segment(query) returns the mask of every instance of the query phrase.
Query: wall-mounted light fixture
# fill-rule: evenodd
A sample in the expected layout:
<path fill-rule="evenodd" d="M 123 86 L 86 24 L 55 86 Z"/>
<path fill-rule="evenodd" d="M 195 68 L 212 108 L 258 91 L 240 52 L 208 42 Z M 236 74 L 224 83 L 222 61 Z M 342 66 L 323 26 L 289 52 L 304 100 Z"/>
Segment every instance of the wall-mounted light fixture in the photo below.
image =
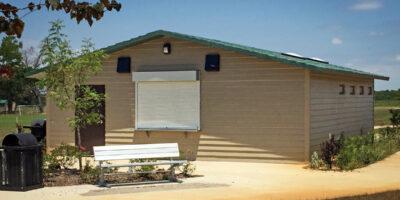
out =
<path fill-rule="evenodd" d="M 171 44 L 169 43 L 165 43 L 163 46 L 163 53 L 166 54 L 170 54 L 171 52 Z"/>

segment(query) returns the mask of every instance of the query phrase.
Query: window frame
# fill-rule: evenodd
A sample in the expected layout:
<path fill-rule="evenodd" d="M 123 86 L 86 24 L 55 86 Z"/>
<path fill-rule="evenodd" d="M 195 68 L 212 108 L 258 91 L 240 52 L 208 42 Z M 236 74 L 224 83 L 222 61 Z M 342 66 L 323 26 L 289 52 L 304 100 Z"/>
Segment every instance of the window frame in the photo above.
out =
<path fill-rule="evenodd" d="M 364 95 L 365 91 L 364 93 L 364 86 L 359 86 L 360 90 L 359 95 Z"/>
<path fill-rule="evenodd" d="M 356 87 L 353 85 L 350 86 L 351 90 L 350 95 L 355 95 L 356 93 Z"/>
<path fill-rule="evenodd" d="M 340 84 L 339 86 L 341 90 L 340 89 L 339 95 L 344 95 L 346 92 L 345 84 Z"/>
<path fill-rule="evenodd" d="M 138 131 L 169 131 L 192 132 L 197 132 L 201 130 L 201 86 L 199 75 L 199 71 L 152 71 L 148 72 L 132 72 L 132 79 L 134 83 L 135 87 L 135 120 L 134 129 Z M 160 82 L 158 83 L 167 82 L 193 82 L 197 84 L 198 91 L 198 97 L 197 101 L 198 105 L 197 120 L 197 128 L 191 128 L 167 127 L 147 127 L 149 128 L 143 127 L 139 127 L 139 117 L 138 112 L 140 108 L 138 103 L 139 95 L 139 90 L 138 85 L 139 87 L 140 82 Z"/>
<path fill-rule="evenodd" d="M 373 88 L 374 87 L 370 86 L 368 88 L 368 95 L 372 95 L 373 93 Z"/>

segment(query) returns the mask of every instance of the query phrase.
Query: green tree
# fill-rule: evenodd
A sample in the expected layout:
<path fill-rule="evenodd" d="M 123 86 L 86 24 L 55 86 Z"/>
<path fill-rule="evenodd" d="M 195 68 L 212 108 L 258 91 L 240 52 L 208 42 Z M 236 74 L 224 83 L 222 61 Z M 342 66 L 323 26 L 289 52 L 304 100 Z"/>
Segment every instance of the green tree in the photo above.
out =
<path fill-rule="evenodd" d="M 23 57 L 22 62 L 24 66 L 31 70 L 36 70 L 41 66 L 42 62 L 42 57 L 41 53 L 34 47 L 32 46 L 28 48 L 27 48 L 22 51 L 22 55 Z M 33 102 L 38 105 L 40 112 L 43 112 L 43 107 L 45 103 L 45 94 L 40 89 L 37 84 L 37 79 L 32 78 L 28 78 L 28 85 L 30 89 L 32 95 L 30 95 L 31 99 L 34 100 Z"/>
<path fill-rule="evenodd" d="M 25 79 L 24 74 L 29 69 L 22 64 L 22 56 L 21 52 L 22 44 L 13 36 L 7 36 L 2 39 L 0 47 L 0 99 L 4 99 L 8 100 L 8 106 L 10 111 L 13 102 L 21 103 L 28 95 L 27 94 L 25 85 L 27 84 L 28 80 Z"/>
<path fill-rule="evenodd" d="M 99 108 L 104 100 L 104 95 L 99 94 L 87 85 L 90 78 L 102 70 L 102 61 L 106 56 L 103 51 L 95 51 L 93 43 L 88 40 L 84 40 L 82 45 L 79 51 L 73 51 L 70 46 L 66 35 L 62 33 L 63 23 L 60 21 L 51 22 L 51 27 L 49 31 L 49 35 L 43 40 L 41 51 L 43 63 L 47 68 L 45 77 L 41 81 L 41 85 L 47 89 L 47 94 L 56 105 L 62 110 L 75 110 L 75 116 L 68 119 L 69 125 L 72 130 L 76 131 L 77 139 L 77 146 L 82 150 L 80 129 L 90 125 L 103 123 L 103 116 L 99 113 Z M 80 166 L 81 169 L 81 161 Z"/>

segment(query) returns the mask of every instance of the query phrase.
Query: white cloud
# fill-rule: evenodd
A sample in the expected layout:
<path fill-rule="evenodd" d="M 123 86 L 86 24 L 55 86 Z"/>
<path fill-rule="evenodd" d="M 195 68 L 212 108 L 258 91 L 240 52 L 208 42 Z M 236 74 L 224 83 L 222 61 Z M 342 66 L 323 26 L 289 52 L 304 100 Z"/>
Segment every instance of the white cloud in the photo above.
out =
<path fill-rule="evenodd" d="M 400 61 L 400 54 L 397 54 L 395 57 L 396 62 L 397 61 Z"/>
<path fill-rule="evenodd" d="M 368 34 L 371 36 L 382 36 L 385 34 L 383 32 L 379 31 L 372 31 Z"/>
<path fill-rule="evenodd" d="M 343 43 L 342 39 L 341 39 L 338 37 L 333 37 L 331 41 L 332 44 L 335 45 L 341 45 Z"/>
<path fill-rule="evenodd" d="M 383 6 L 381 2 L 376 0 L 362 0 L 357 3 L 351 6 L 350 9 L 358 11 L 363 11 L 376 10 L 382 7 Z"/>

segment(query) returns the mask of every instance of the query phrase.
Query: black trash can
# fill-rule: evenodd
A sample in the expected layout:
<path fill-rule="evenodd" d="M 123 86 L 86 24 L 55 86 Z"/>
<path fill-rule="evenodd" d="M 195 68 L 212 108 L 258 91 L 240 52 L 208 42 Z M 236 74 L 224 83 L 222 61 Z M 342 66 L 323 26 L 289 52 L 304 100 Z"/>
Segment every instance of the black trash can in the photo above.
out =
<path fill-rule="evenodd" d="M 23 126 L 23 128 L 27 128 L 31 130 L 31 134 L 33 134 L 36 138 L 38 142 L 43 142 L 46 136 L 46 120 L 42 119 L 44 120 L 34 120 L 31 124 L 31 126 Z"/>
<path fill-rule="evenodd" d="M 31 134 L 19 133 L 6 135 L 3 141 L 0 151 L 0 190 L 25 191 L 43 187 L 42 156 L 42 145 L 37 142 L 36 138 Z"/>

